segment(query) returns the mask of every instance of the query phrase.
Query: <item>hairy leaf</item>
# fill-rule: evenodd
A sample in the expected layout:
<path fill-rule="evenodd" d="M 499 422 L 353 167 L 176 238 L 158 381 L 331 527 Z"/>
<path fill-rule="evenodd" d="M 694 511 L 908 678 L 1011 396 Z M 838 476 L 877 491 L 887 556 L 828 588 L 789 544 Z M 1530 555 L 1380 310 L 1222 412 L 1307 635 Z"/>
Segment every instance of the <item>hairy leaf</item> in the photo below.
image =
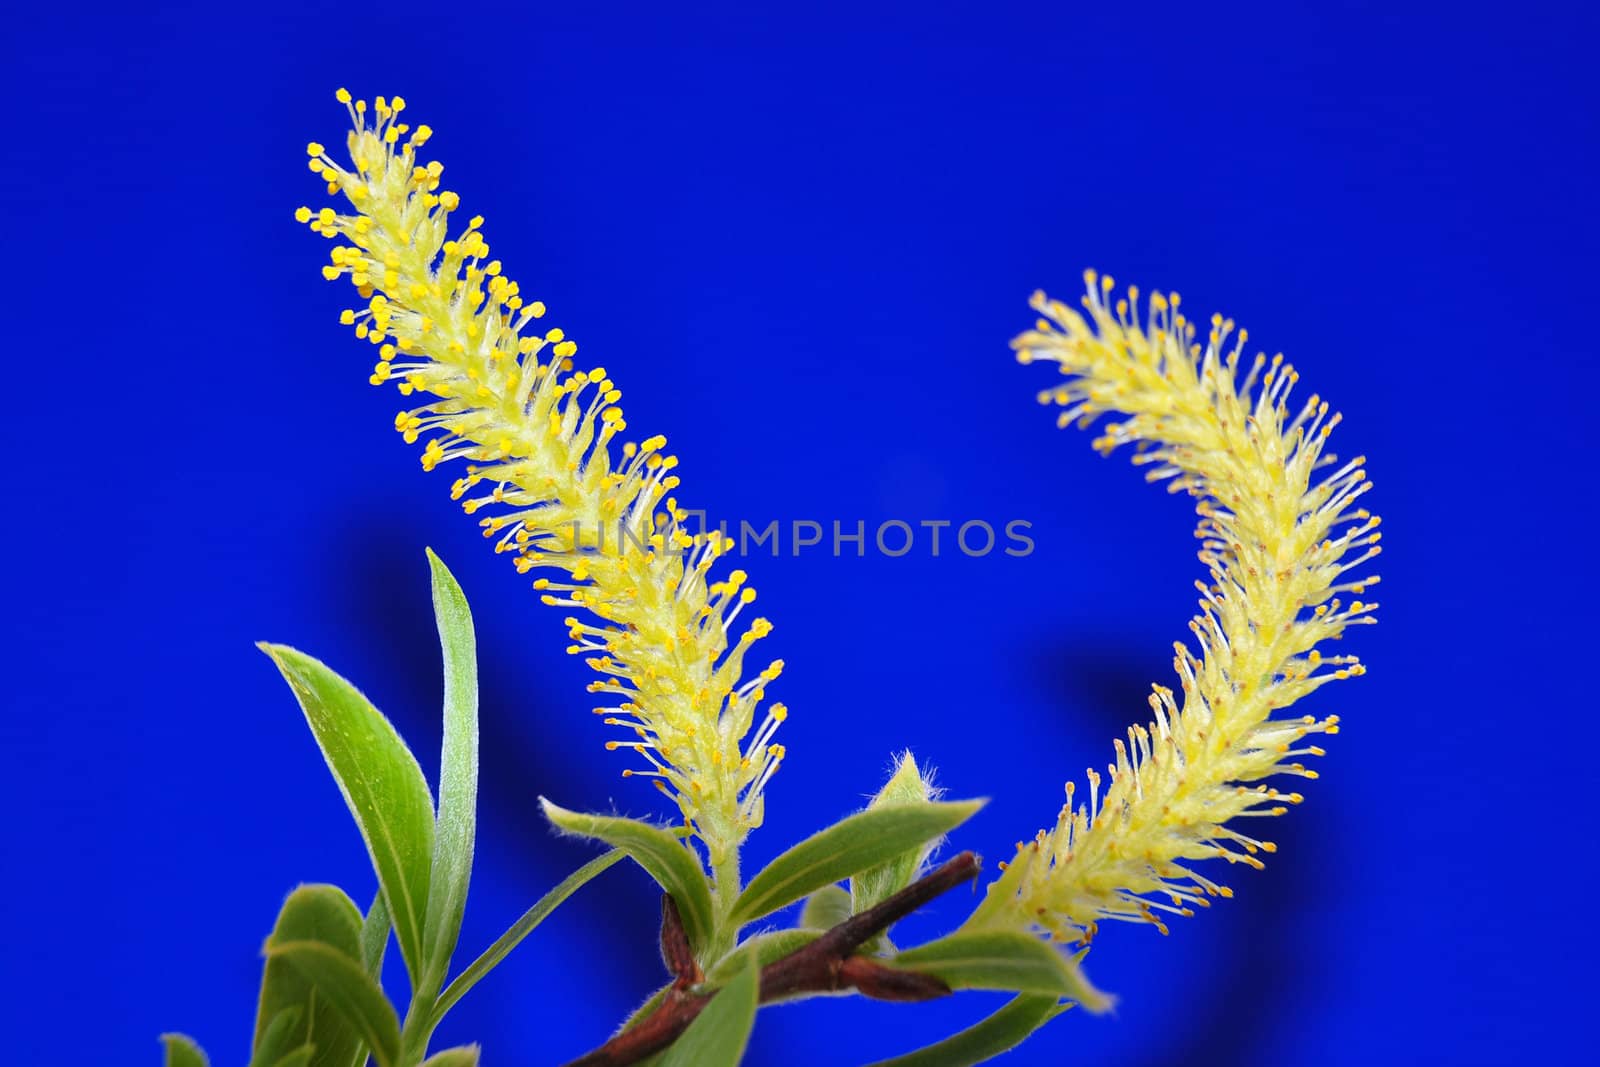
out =
<path fill-rule="evenodd" d="M 667 994 L 673 989 L 675 984 L 675 980 L 662 986 L 655 991 L 633 1011 L 618 1029 L 619 1033 L 629 1030 L 654 1012 L 664 1000 Z"/>
<path fill-rule="evenodd" d="M 550 891 L 518 919 L 516 923 L 450 984 L 439 997 L 434 1010 L 435 1023 L 474 985 L 494 968 L 558 906 L 590 880 L 622 859 L 625 853 L 621 850 L 612 850 L 588 862 Z"/>
<path fill-rule="evenodd" d="M 946 982 L 953 989 L 989 989 L 1048 994 L 1080 1001 L 1089 1011 L 1100 1012 L 1110 1008 L 1112 1000 L 1089 984 L 1075 963 L 1052 945 L 1029 933 L 1002 931 L 959 932 L 900 953 L 889 962 L 895 967 L 931 974 Z"/>
<path fill-rule="evenodd" d="M 165 1047 L 165 1067 L 210 1067 L 207 1056 L 197 1043 L 187 1036 L 180 1033 L 166 1033 L 159 1036 Z"/>
<path fill-rule="evenodd" d="M 743 964 L 745 956 L 751 952 L 755 953 L 758 967 L 763 967 L 804 947 L 821 936 L 822 931 L 807 929 L 790 929 L 763 933 L 749 938 L 707 971 L 706 982 L 714 986 L 721 986 L 731 979 Z"/>
<path fill-rule="evenodd" d="M 458 940 L 467 896 L 474 853 L 479 752 L 478 693 L 475 635 L 471 614 L 460 586 L 431 549 L 427 554 L 432 576 L 432 596 L 444 660 L 444 696 L 443 735 L 438 808 L 424 930 L 424 991 L 437 991 L 443 983 Z"/>
<path fill-rule="evenodd" d="M 390 932 L 392 927 L 381 889 L 369 909 L 362 926 L 360 956 L 362 962 L 369 975 L 377 981 L 381 978 L 382 964 Z"/>
<path fill-rule="evenodd" d="M 264 644 L 258 646 L 272 658 L 294 693 L 366 843 L 414 988 L 423 974 L 422 939 L 427 906 L 434 833 L 434 804 L 419 765 L 393 727 L 355 687 L 317 660 L 287 646 Z"/>
<path fill-rule="evenodd" d="M 743 1056 L 756 1015 L 759 983 L 759 972 L 754 953 L 750 951 L 734 976 L 699 1014 L 678 1040 L 670 1046 L 660 1060 L 660 1067 L 737 1067 Z"/>
<path fill-rule="evenodd" d="M 917 877 L 927 857 L 937 847 L 939 840 L 935 838 L 906 851 L 883 864 L 861 873 L 851 879 L 849 895 L 853 912 L 865 911 L 907 886 Z M 897 760 L 895 770 L 883 787 L 868 805 L 868 810 L 902 804 L 918 804 L 930 802 L 936 794 L 910 752 L 906 751 Z"/>
<path fill-rule="evenodd" d="M 941 1041 L 913 1052 L 874 1063 L 868 1067 L 973 1067 L 1016 1047 L 1046 1023 L 1072 1005 L 1061 1005 L 1053 994 L 1024 994 L 1018 996 L 983 1020 Z"/>
<path fill-rule="evenodd" d="M 287 960 L 269 956 L 263 968 L 251 1061 L 252 1067 L 275 1067 L 278 1061 L 306 1044 L 314 1046 L 309 1062 L 317 1067 L 350 1067 L 362 1040 L 356 1028 L 334 1009 L 329 997 Z M 359 953 L 362 919 L 359 910 L 343 891 L 332 885 L 303 885 L 290 893 L 279 913 L 266 947 L 283 942 L 321 942 L 337 952 L 354 957 Z"/>
<path fill-rule="evenodd" d="M 862 811 L 809 838 L 782 854 L 752 879 L 735 904 L 731 917 L 738 924 L 765 916 L 817 890 L 874 867 L 949 831 L 977 812 L 985 801 L 974 801 L 886 806 Z"/>
<path fill-rule="evenodd" d="M 810 895 L 803 906 L 798 926 L 803 929 L 825 931 L 848 919 L 852 913 L 850 893 L 837 885 L 827 885 Z"/>
<path fill-rule="evenodd" d="M 698 956 L 708 943 L 713 925 L 710 887 L 700 862 L 679 837 L 657 826 L 634 819 L 578 813 L 566 810 L 541 797 L 545 815 L 555 826 L 571 833 L 600 840 L 625 852 L 645 869 L 675 901 L 691 946 Z"/>
<path fill-rule="evenodd" d="M 271 1018 L 264 1030 L 259 1027 L 253 1046 L 250 1067 L 273 1067 L 288 1054 L 302 1047 L 303 1037 L 299 1023 L 306 1005 L 295 1003 L 282 1007 Z M 290 972 L 295 982 L 299 981 L 298 975 L 285 965 L 282 970 Z"/>
<path fill-rule="evenodd" d="M 356 958 L 320 941 L 269 941 L 266 950 L 269 960 L 285 960 L 300 972 L 350 1025 L 357 1030 L 380 1067 L 398 1067 L 401 1041 L 399 1021 L 392 1007 L 375 981 L 369 976 Z"/>

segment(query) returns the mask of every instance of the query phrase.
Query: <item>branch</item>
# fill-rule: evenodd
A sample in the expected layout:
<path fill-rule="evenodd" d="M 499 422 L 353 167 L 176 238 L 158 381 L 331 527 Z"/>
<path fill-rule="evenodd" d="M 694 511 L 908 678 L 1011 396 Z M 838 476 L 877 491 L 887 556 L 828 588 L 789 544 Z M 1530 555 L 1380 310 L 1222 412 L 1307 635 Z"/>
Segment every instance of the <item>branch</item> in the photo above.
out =
<path fill-rule="evenodd" d="M 827 993 L 853 989 L 875 999 L 906 1002 L 934 999 L 951 993 L 947 985 L 935 977 L 892 969 L 870 958 L 854 955 L 855 951 L 902 918 L 978 874 L 978 858 L 971 852 L 962 852 L 876 906 L 841 922 L 811 943 L 761 969 L 759 999 L 763 1004 L 806 993 Z M 663 904 L 662 949 L 676 980 L 653 1013 L 593 1051 L 571 1062 L 567 1067 L 623 1067 L 637 1063 L 671 1044 L 692 1022 L 718 992 L 694 992 L 698 971 L 679 945 L 687 946 L 676 908 L 668 897 Z"/>

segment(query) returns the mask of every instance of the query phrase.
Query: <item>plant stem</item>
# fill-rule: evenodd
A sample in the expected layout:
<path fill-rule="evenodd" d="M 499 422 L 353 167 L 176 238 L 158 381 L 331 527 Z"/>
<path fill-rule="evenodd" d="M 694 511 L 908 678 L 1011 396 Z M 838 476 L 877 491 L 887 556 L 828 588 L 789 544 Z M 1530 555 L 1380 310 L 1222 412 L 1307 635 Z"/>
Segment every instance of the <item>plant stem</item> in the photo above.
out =
<path fill-rule="evenodd" d="M 715 911 L 712 941 L 705 962 L 707 966 L 724 956 L 736 943 L 738 930 L 729 926 L 729 918 L 741 891 L 740 862 L 739 851 L 737 846 L 726 848 L 722 859 L 713 861 L 713 886 Z"/>
<path fill-rule="evenodd" d="M 443 966 L 424 972 L 418 985 L 414 988 L 402 1027 L 402 1067 L 420 1063 L 426 1056 L 427 1048 L 439 1019 L 437 1012 L 439 992 L 443 984 Z"/>
<path fill-rule="evenodd" d="M 428 1044 L 431 1039 L 435 1021 L 432 1016 L 435 1002 L 433 995 L 421 996 L 419 991 L 414 995 L 406 1014 L 402 1029 L 401 1063 L 405 1067 L 418 1064 L 425 1058 Z"/>
<path fill-rule="evenodd" d="M 920 1001 L 947 995 L 950 988 L 933 976 L 899 971 L 867 957 L 853 955 L 858 948 L 897 921 L 949 890 L 974 878 L 979 870 L 978 858 L 971 852 L 962 852 L 876 906 L 844 921 L 801 949 L 761 969 L 759 1000 L 765 1004 L 804 993 L 844 991 L 852 988 L 869 997 L 895 1001 Z M 718 992 L 694 990 L 688 968 L 679 964 L 675 982 L 652 1013 L 567 1067 L 626 1067 L 644 1060 L 674 1042 Z M 676 908 L 669 904 L 663 906 L 663 941 L 676 943 L 679 935 L 672 925 L 678 921 Z M 681 953 L 667 951 L 668 959 L 680 958 Z"/>

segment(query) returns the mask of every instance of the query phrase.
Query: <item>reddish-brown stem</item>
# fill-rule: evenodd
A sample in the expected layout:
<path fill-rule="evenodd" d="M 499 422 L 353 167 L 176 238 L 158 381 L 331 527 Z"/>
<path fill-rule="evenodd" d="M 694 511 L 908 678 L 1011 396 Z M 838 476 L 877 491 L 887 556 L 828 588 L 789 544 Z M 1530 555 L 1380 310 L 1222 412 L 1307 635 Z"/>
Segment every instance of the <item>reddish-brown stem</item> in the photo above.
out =
<path fill-rule="evenodd" d="M 922 1001 L 949 994 L 948 985 L 932 976 L 897 970 L 870 958 L 855 955 L 856 950 L 897 921 L 951 889 L 976 877 L 979 867 L 977 856 L 964 851 L 877 905 L 842 922 L 802 948 L 765 966 L 761 971 L 759 997 L 762 1004 L 806 993 L 836 992 L 852 988 L 869 997 L 894 1001 Z M 717 991 L 697 992 L 692 987 L 701 979 L 675 906 L 668 897 L 663 902 L 662 953 L 676 979 L 652 1014 L 566 1067 L 622 1067 L 637 1063 L 673 1043 L 714 997 Z"/>
<path fill-rule="evenodd" d="M 674 989 L 687 989 L 700 982 L 703 976 L 693 953 L 688 936 L 673 898 L 665 893 L 662 898 L 662 924 L 660 938 L 663 959 L 669 971 L 674 977 Z"/>

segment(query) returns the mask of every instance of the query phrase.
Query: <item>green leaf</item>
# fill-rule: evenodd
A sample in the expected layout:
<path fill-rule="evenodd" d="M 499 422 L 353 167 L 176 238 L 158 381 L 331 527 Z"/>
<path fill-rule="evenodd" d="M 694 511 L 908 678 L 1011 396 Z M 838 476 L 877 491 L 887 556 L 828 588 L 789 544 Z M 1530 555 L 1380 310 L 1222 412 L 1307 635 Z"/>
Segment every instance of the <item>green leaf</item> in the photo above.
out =
<path fill-rule="evenodd" d="M 851 895 L 841 887 L 831 883 L 807 897 L 802 910 L 798 926 L 804 929 L 825 931 L 845 921 L 852 914 Z"/>
<path fill-rule="evenodd" d="M 763 967 L 798 950 L 821 936 L 822 931 L 807 929 L 788 929 L 759 934 L 748 939 L 709 969 L 706 976 L 707 983 L 719 987 L 732 979 L 744 962 L 745 956 L 750 952 L 756 953 L 757 967 Z"/>
<path fill-rule="evenodd" d="M 251 1067 L 271 1067 L 302 1045 L 311 1044 L 316 1049 L 310 1061 L 318 1067 L 350 1067 L 362 1039 L 354 1026 L 333 1009 L 330 997 L 287 960 L 270 956 L 274 944 L 289 942 L 318 942 L 341 954 L 355 956 L 359 951 L 362 920 L 358 909 L 343 891 L 332 885 L 304 885 L 294 890 L 285 900 L 267 943 L 268 957 L 263 970 L 252 1050 Z"/>
<path fill-rule="evenodd" d="M 302 1013 L 298 1006 L 290 1006 L 280 1011 L 269 1025 L 266 1033 L 257 1045 L 250 1061 L 250 1067 L 310 1067 L 316 1052 L 316 1045 L 309 1043 L 295 1043 L 301 1040 L 299 1022 Z M 366 1047 L 357 1040 L 354 1047 L 337 1067 L 363 1067 L 367 1061 Z M 317 1021 L 325 1024 L 330 1020 L 348 1030 L 350 1030 L 330 1007 L 325 1009 L 325 1018 Z"/>
<path fill-rule="evenodd" d="M 588 862 L 550 891 L 518 919 L 516 923 L 449 985 L 439 997 L 433 1012 L 435 1024 L 473 986 L 496 966 L 558 906 L 590 880 L 622 859 L 625 852 L 614 849 Z"/>
<path fill-rule="evenodd" d="M 749 952 L 733 978 L 707 1005 L 678 1039 L 666 1051 L 660 1060 L 660 1067 L 737 1067 L 743 1056 L 756 1015 L 759 985 L 759 972 L 754 953 Z"/>
<path fill-rule="evenodd" d="M 373 897 L 373 904 L 366 912 L 366 919 L 362 924 L 362 968 L 381 988 L 384 983 L 384 950 L 389 949 L 389 908 L 384 902 L 384 891 L 379 888 L 378 895 Z M 350 1057 L 350 1067 L 366 1067 L 366 1045 L 357 1042 L 354 1056 Z"/>
<path fill-rule="evenodd" d="M 1090 985 L 1074 962 L 1053 945 L 1032 935 L 1016 931 L 989 931 L 959 932 L 901 953 L 889 961 L 892 966 L 934 975 L 954 989 L 989 989 L 1048 994 L 1077 1000 L 1093 1013 L 1108 1010 L 1113 1000 Z"/>
<path fill-rule="evenodd" d="M 369 908 L 361 929 L 360 958 L 364 969 L 371 978 L 381 986 L 382 982 L 381 972 L 390 932 L 392 928 L 381 888 Z M 368 1060 L 368 1051 L 364 1043 L 358 1044 L 351 1062 L 351 1067 L 365 1067 Z"/>
<path fill-rule="evenodd" d="M 624 851 L 644 868 L 675 901 L 692 949 L 699 955 L 708 944 L 713 926 L 713 910 L 709 884 L 699 861 L 679 837 L 664 829 L 638 820 L 578 813 L 566 810 L 541 797 L 545 815 L 556 827 L 571 833 L 600 840 Z"/>
<path fill-rule="evenodd" d="M 165 1067 L 210 1067 L 207 1056 L 197 1043 L 187 1036 L 180 1033 L 166 1033 L 159 1036 L 165 1047 Z"/>
<path fill-rule="evenodd" d="M 916 1051 L 869 1065 L 869 1067 L 971 1067 L 1017 1047 L 1043 1025 L 1071 1006 L 1059 1004 L 1055 996 L 1047 994 L 1021 994 L 978 1023 L 937 1043 Z"/>
<path fill-rule="evenodd" d="M 860 812 L 809 838 L 785 852 L 752 879 L 735 904 L 731 918 L 738 925 L 767 915 L 821 888 L 878 865 L 895 856 L 948 832 L 979 810 L 985 801 L 974 801 L 887 806 Z"/>
<path fill-rule="evenodd" d="M 636 1025 L 655 1011 L 675 985 L 675 981 L 666 984 L 659 988 L 634 1010 L 618 1029 L 618 1033 L 624 1032 Z"/>
<path fill-rule="evenodd" d="M 302 1030 L 298 1025 L 305 1007 L 309 1005 L 310 996 L 306 996 L 307 1004 L 291 1003 L 278 1010 L 263 1029 L 258 1023 L 249 1067 L 273 1067 L 285 1056 L 303 1043 Z M 295 982 L 299 982 L 298 975 L 289 975 Z"/>
<path fill-rule="evenodd" d="M 907 850 L 886 863 L 863 872 L 850 880 L 850 896 L 853 912 L 865 911 L 907 886 L 917 877 L 926 859 L 938 845 L 938 839 L 932 839 Z M 924 804 L 934 799 L 935 791 L 916 763 L 911 753 L 907 750 L 897 760 L 894 772 L 880 791 L 869 803 L 868 810 L 903 804 Z"/>
<path fill-rule="evenodd" d="M 480 1047 L 476 1044 L 447 1049 L 435 1054 L 424 1061 L 422 1067 L 477 1067 L 480 1055 Z"/>
<path fill-rule="evenodd" d="M 399 1021 L 394 1010 L 375 981 L 369 977 L 357 959 L 321 941 L 269 941 L 266 950 L 269 960 L 284 960 L 299 971 L 333 1006 L 336 1011 L 357 1030 L 380 1067 L 398 1067 L 401 1041 Z"/>
<path fill-rule="evenodd" d="M 360 945 L 360 958 L 369 976 L 381 982 L 381 970 L 391 928 L 391 924 L 381 889 L 369 909 L 362 926 Z"/>
<path fill-rule="evenodd" d="M 432 550 L 427 552 L 432 578 L 432 596 L 444 660 L 444 694 L 443 737 L 437 819 L 424 930 L 424 991 L 431 996 L 443 983 L 458 939 L 468 892 L 474 850 L 478 769 L 478 691 L 475 638 L 472 616 L 460 587 Z"/>
<path fill-rule="evenodd" d="M 313 658 L 287 646 L 264 644 L 258 646 L 271 657 L 296 695 L 330 769 L 360 829 L 379 880 L 402 954 L 415 989 L 424 973 L 422 942 L 428 895 L 434 832 L 434 805 L 419 765 L 390 723 L 350 683 Z"/>

